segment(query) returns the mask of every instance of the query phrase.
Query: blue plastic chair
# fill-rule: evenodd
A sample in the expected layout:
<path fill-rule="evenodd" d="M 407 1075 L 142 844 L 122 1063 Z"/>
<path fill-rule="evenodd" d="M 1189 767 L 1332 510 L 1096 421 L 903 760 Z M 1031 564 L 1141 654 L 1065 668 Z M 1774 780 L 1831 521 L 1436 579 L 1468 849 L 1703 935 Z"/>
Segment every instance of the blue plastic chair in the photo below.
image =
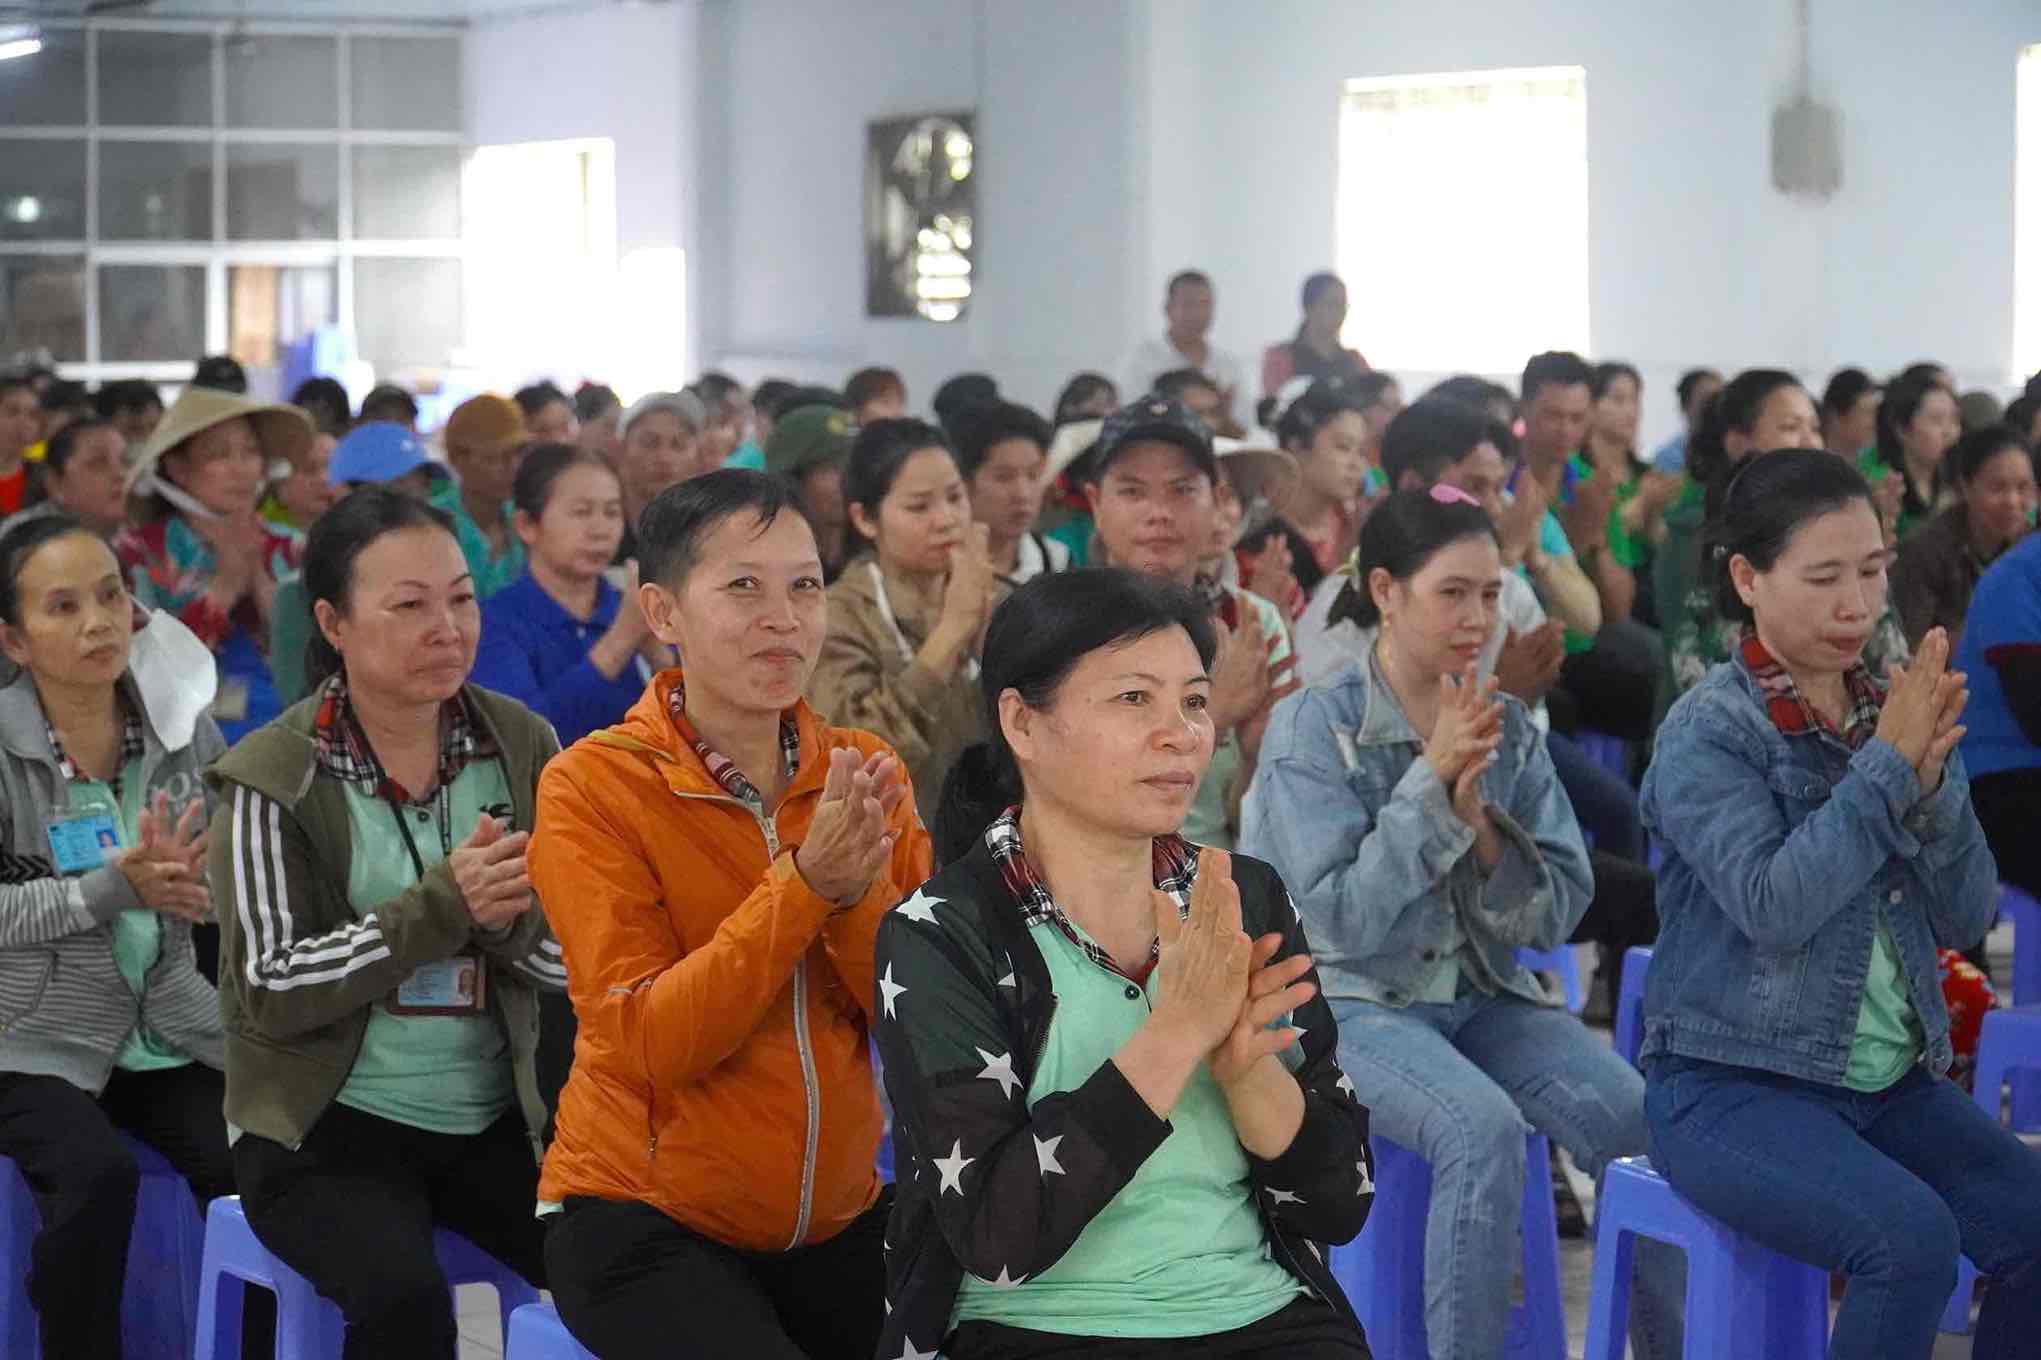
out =
<path fill-rule="evenodd" d="M 1639 1237 L 1680 1247 L 1686 1256 L 1685 1360 L 1822 1360 L 1827 1345 L 1829 1273 L 1792 1260 L 1750 1242 L 1686 1202 L 1641 1157 L 1614 1161 L 1606 1171 L 1597 1205 L 1597 1239 L 1584 1360 L 1624 1360 L 1634 1245 Z"/>
<path fill-rule="evenodd" d="M 1999 905 L 2001 915 L 2011 920 L 2015 930 L 2012 1003 L 2021 1007 L 2041 1005 L 2041 902 L 2010 884 L 2000 884 Z M 2041 1131 L 2041 1073 L 2022 1072 L 2012 1080 L 2012 1127 L 2019 1132 Z"/>
<path fill-rule="evenodd" d="M 1642 1037 L 1642 1008 L 1646 979 L 1653 954 L 1651 947 L 1633 946 L 1624 952 L 1621 984 L 1614 1017 L 1614 1046 L 1619 1055 L 1633 1066 L 1637 1066 Z"/>
<path fill-rule="evenodd" d="M 1995 1123 L 2002 1119 L 2002 1088 L 2011 1080 L 2014 1090 L 2014 1128 L 2018 1128 L 2020 1083 L 2034 1082 L 2041 1069 L 2041 1005 L 2024 1005 L 1988 1012 L 1984 1018 L 1979 1039 L 1973 1099 Z M 1967 1257 L 1959 1260 L 1957 1283 L 1939 1330 L 1963 1335 L 1971 1330 L 1970 1313 L 1978 1272 Z"/>
<path fill-rule="evenodd" d="M 125 1282 L 120 1305 L 123 1353 L 135 1360 L 186 1360 L 195 1322 L 203 1232 L 196 1202 L 186 1182 L 158 1152 L 139 1140 L 122 1135 L 141 1172 Z M 41 1355 L 38 1319 L 26 1291 L 33 1242 L 41 1226 L 34 1196 L 10 1159 L 0 1158 L 0 1194 L 7 1201 L 0 1213 L 0 1270 L 6 1277 L 0 1289 L 0 1344 L 9 1358 L 31 1360 Z"/>
<path fill-rule="evenodd" d="M 1375 1360 L 1428 1360 L 1423 1262 L 1432 1173 L 1423 1157 L 1378 1134 L 1369 1139 L 1375 1155 L 1376 1195 L 1367 1223 L 1352 1245 L 1333 1249 L 1331 1269 L 1361 1319 Z M 1525 1303 L 1512 1309 L 1504 1354 L 1524 1360 L 1567 1360 L 1566 1335 L 1548 1140 L 1534 1131 L 1525 1138 L 1526 1158 L 1522 1213 L 1522 1266 Z"/>
<path fill-rule="evenodd" d="M 1571 738 L 1588 758 L 1627 782 L 1630 776 L 1630 744 L 1619 737 L 1581 727 L 1573 733 Z"/>
<path fill-rule="evenodd" d="M 1534 972 L 1547 972 L 1556 974 L 1561 981 L 1566 1008 L 1577 1015 L 1584 1009 L 1586 998 L 1577 958 L 1570 944 L 1563 943 L 1551 950 L 1540 950 L 1527 947 L 1519 948 L 1516 952 L 1517 959 Z"/>
<path fill-rule="evenodd" d="M 242 1305 L 247 1284 L 263 1287 L 277 1296 L 276 1353 L 278 1360 L 340 1360 L 344 1339 L 344 1322 L 338 1306 L 318 1295 L 309 1282 L 263 1247 L 245 1218 L 239 1196 L 214 1199 L 207 1214 L 194 1360 L 239 1360 L 241 1340 Z M 442 1229 L 436 1232 L 436 1250 L 450 1287 L 481 1282 L 496 1288 L 506 1338 L 516 1309 L 539 1301 L 539 1292 L 523 1278 L 457 1234 Z"/>
<path fill-rule="evenodd" d="M 519 1307 L 512 1313 L 506 1336 L 505 1360 L 597 1360 L 573 1338 L 550 1303 L 534 1303 Z"/>

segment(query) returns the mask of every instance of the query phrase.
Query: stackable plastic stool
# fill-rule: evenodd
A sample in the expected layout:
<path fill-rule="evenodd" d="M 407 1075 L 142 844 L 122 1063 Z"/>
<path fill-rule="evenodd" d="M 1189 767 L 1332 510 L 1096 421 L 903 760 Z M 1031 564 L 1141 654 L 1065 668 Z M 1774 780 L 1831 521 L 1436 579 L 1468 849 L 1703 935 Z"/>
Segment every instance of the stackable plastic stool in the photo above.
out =
<path fill-rule="evenodd" d="M 122 1136 L 140 1171 L 125 1283 L 120 1304 L 123 1353 L 135 1360 L 186 1360 L 195 1322 L 203 1232 L 196 1202 L 187 1183 L 159 1153 L 138 1139 Z M 11 1360 L 33 1360 L 41 1355 L 38 1320 L 25 1288 L 41 1218 L 32 1193 L 10 1158 L 0 1162 L 0 1273 L 0 1345 Z"/>
<path fill-rule="evenodd" d="M 339 1360 L 344 1342 L 344 1322 L 338 1306 L 318 1295 L 309 1282 L 263 1247 L 246 1220 L 239 1196 L 215 1199 L 208 1210 L 194 1360 L 239 1360 L 242 1306 L 247 1284 L 268 1288 L 277 1298 L 276 1349 L 277 1360 Z M 457 1234 L 441 1229 L 435 1233 L 436 1252 L 450 1288 L 465 1284 L 487 1284 L 496 1288 L 506 1338 L 516 1309 L 539 1301 L 539 1292 L 516 1273 Z"/>
<path fill-rule="evenodd" d="M 1572 735 L 1572 740 L 1594 762 L 1627 782 L 1629 778 L 1629 743 L 1621 738 L 1606 733 L 1580 727 Z"/>
<path fill-rule="evenodd" d="M 2013 1127 L 2020 1129 L 2020 1084 L 2041 1081 L 2041 1005 L 2026 1005 L 1991 1011 L 1985 1015 L 1978 1044 L 1973 1100 L 1995 1123 L 2002 1120 L 2002 1089 L 2010 1079 L 2014 1089 Z M 1978 1272 L 1967 1257 L 1959 1259 L 1957 1283 L 1939 1330 L 1961 1334 L 1971 1331 L 1970 1313 Z M 2041 937 L 2037 937 L 2033 950 L 2041 953 Z"/>
<path fill-rule="evenodd" d="M 1756 1245 L 1689 1204 L 1642 1157 L 1614 1161 L 1606 1171 L 1596 1209 L 1597 1238 L 1584 1360 L 1622 1360 L 1626 1343 L 1634 1244 L 1639 1237 L 1683 1248 L 1687 1258 L 1684 1360 L 1822 1360 L 1827 1346 L 1829 1273 Z"/>
<path fill-rule="evenodd" d="M 1364 1229 L 1351 1245 L 1332 1250 L 1332 1271 L 1362 1321 L 1375 1360 L 1427 1360 L 1424 1276 L 1425 1229 L 1429 1211 L 1432 1169 L 1423 1157 L 1378 1134 L 1369 1139 L 1375 1155 L 1375 1200 Z M 1548 1139 L 1536 1131 L 1526 1136 L 1521 1255 L 1525 1303 L 1511 1309 L 1504 1354 L 1522 1360 L 1567 1360 L 1566 1337 Z"/>
<path fill-rule="evenodd" d="M 2012 921 L 2015 930 L 2012 1001 L 2017 1007 L 2041 1006 L 2041 902 L 2010 884 L 1999 885 L 1999 908 L 2002 916 Z M 2019 1132 L 2041 1131 L 2041 1073 L 2021 1072 L 2012 1081 L 2012 1127 Z"/>
<path fill-rule="evenodd" d="M 1626 950 L 1623 957 L 1621 984 L 1614 1017 L 1614 1046 L 1618 1054 L 1633 1066 L 1637 1066 L 1642 1038 L 1642 1008 L 1646 979 L 1653 954 L 1652 947 L 1634 946 Z"/>
<path fill-rule="evenodd" d="M 1534 972 L 1547 972 L 1556 974 L 1561 980 L 1566 1006 L 1569 1011 L 1579 1015 L 1585 1004 L 1585 995 L 1577 958 L 1571 945 L 1563 942 L 1552 950 L 1540 950 L 1527 947 L 1520 948 L 1515 952 L 1518 960 Z"/>
<path fill-rule="evenodd" d="M 519 1307 L 512 1313 L 506 1335 L 505 1360 L 596 1360 L 593 1354 L 580 1345 L 568 1331 L 554 1307 L 547 1303 L 533 1303 Z"/>

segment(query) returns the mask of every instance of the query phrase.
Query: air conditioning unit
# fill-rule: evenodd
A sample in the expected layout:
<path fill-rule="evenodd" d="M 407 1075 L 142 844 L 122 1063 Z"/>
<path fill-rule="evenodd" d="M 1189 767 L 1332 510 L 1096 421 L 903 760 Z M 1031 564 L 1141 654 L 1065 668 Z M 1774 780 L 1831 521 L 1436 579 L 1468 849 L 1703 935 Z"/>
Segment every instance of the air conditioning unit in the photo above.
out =
<path fill-rule="evenodd" d="M 1824 201 L 1836 194 L 1842 182 L 1840 110 L 1802 96 L 1774 110 L 1771 127 L 1771 177 L 1775 188 L 1788 195 Z"/>

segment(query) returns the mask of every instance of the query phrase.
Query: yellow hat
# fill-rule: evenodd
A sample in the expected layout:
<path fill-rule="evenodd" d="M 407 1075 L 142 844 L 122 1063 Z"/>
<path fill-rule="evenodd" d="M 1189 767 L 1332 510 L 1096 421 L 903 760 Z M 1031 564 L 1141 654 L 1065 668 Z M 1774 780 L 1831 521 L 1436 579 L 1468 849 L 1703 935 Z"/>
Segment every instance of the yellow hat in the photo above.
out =
<path fill-rule="evenodd" d="M 295 465 L 310 446 L 314 436 L 313 424 L 304 412 L 290 405 L 256 402 L 238 394 L 188 385 L 158 424 L 128 473 L 129 494 L 152 495 L 160 459 L 194 436 L 233 419 L 249 420 L 266 461 L 286 460 Z"/>
<path fill-rule="evenodd" d="M 449 452 L 489 453 L 524 443 L 529 439 L 522 410 L 510 399 L 495 393 L 485 393 L 465 401 L 453 411 L 442 431 L 442 443 Z"/>

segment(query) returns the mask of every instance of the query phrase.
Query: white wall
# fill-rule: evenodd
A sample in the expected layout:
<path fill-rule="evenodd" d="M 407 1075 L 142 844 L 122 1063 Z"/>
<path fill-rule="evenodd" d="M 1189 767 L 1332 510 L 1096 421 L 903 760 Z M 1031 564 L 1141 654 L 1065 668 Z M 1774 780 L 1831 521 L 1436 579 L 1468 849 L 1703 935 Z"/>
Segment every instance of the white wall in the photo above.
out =
<path fill-rule="evenodd" d="M 609 138 L 615 145 L 617 247 L 628 277 L 632 252 L 691 247 L 694 235 L 699 60 L 698 9 L 693 3 L 659 6 L 612 6 L 481 22 L 468 30 L 464 63 L 467 135 L 475 146 L 586 138 Z M 668 307 L 681 341 L 672 350 L 692 356 L 701 354 L 694 310 L 683 297 L 641 299 L 643 307 Z M 676 364 L 659 385 L 676 386 L 692 377 Z M 689 250 L 690 275 L 698 262 Z"/>

